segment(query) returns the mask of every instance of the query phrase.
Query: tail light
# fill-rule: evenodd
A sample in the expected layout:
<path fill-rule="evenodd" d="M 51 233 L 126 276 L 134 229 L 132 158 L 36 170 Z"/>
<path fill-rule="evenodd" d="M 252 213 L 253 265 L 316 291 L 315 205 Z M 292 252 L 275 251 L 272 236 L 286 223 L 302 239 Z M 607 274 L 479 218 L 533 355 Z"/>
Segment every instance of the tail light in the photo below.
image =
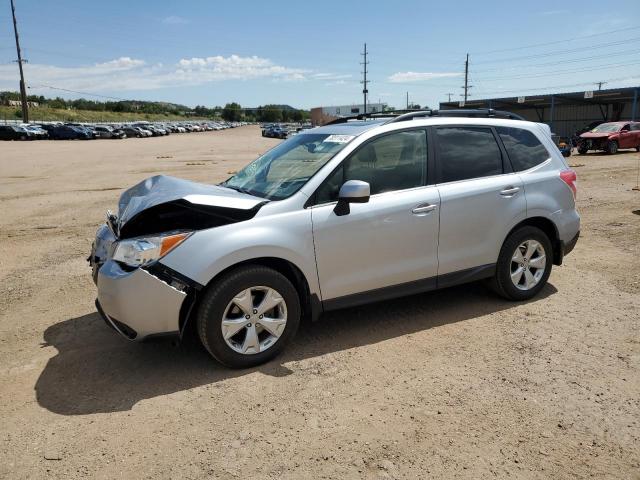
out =
<path fill-rule="evenodd" d="M 575 199 L 577 195 L 577 176 L 575 171 L 571 169 L 567 169 L 560 172 L 560 177 L 569 187 L 572 190 L 574 198 Z"/>

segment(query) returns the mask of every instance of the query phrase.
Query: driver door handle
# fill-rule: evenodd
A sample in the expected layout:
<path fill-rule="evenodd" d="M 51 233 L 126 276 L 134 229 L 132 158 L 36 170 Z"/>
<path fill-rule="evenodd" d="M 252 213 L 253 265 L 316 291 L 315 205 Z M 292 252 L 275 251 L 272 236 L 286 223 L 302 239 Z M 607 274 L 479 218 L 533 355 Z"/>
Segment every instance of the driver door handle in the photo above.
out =
<path fill-rule="evenodd" d="M 438 205 L 432 204 L 430 204 L 426 203 L 428 204 L 421 204 L 412 209 L 412 213 L 415 214 L 422 214 L 429 213 L 435 210 L 437 206 Z"/>

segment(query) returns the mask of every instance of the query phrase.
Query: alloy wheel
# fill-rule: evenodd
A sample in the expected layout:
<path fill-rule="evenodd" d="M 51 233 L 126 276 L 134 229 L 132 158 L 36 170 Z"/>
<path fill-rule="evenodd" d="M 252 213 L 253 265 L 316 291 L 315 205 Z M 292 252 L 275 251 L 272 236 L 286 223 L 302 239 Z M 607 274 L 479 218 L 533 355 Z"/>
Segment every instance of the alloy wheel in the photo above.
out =
<path fill-rule="evenodd" d="M 511 261 L 510 276 L 513 283 L 518 289 L 524 291 L 532 289 L 539 283 L 543 276 L 546 268 L 546 254 L 544 248 L 541 243 L 535 240 L 526 240 L 517 247 L 512 257 Z"/>
<path fill-rule="evenodd" d="M 281 294 L 273 288 L 264 286 L 255 286 L 241 291 L 233 297 L 225 309 L 221 323 L 222 335 L 227 345 L 237 353 L 249 355 L 260 353 L 272 347 L 285 331 L 287 320 L 287 306 Z"/>

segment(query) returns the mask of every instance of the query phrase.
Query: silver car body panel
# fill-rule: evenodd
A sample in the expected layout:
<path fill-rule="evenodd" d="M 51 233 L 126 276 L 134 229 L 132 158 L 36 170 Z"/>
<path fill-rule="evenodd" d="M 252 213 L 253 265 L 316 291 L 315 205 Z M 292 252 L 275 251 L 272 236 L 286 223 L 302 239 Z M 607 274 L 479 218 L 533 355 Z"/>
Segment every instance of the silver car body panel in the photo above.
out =
<path fill-rule="evenodd" d="M 143 269 L 139 268 L 132 271 L 125 271 L 114 260 L 109 260 L 99 269 L 97 282 L 98 290 L 98 301 L 104 312 L 110 319 L 122 322 L 137 332 L 136 341 L 153 334 L 175 332 L 179 331 L 179 313 L 186 293 L 175 289 Z"/>
<path fill-rule="evenodd" d="M 438 238 L 440 198 L 437 187 L 427 186 L 400 191 L 383 193 L 371 196 L 369 202 L 351 204 L 349 215 L 339 216 L 334 214 L 335 202 L 311 208 L 318 275 L 323 299 L 330 299 L 436 276 L 438 269 Z M 426 205 L 433 206 L 429 211 L 418 211 Z"/>
<path fill-rule="evenodd" d="M 260 258 L 276 258 L 288 261 L 302 271 L 312 295 L 324 302 L 373 290 L 412 282 L 495 263 L 501 246 L 509 231 L 525 218 L 544 217 L 553 222 L 562 241 L 568 242 L 576 237 L 580 227 L 571 189 L 559 178 L 559 171 L 569 167 L 554 144 L 547 126 L 525 121 L 484 118 L 436 117 L 384 124 L 380 122 L 355 122 L 315 128 L 299 134 L 324 133 L 351 135 L 355 137 L 329 161 L 296 193 L 286 200 L 265 202 L 252 218 L 196 232 L 158 262 L 205 287 L 223 271 L 240 263 Z M 520 128 L 532 131 L 549 151 L 550 159 L 527 171 L 372 195 L 368 203 L 351 204 L 349 215 L 337 216 L 332 212 L 336 203 L 312 206 L 306 204 L 321 183 L 342 161 L 367 140 L 384 133 L 410 128 L 462 124 Z M 178 314 L 185 295 L 142 269 L 124 272 L 110 259 L 100 269 L 98 279 L 99 300 L 106 313 L 134 328 L 140 340 L 146 335 L 178 330 Z M 154 177 L 129 190 L 121 203 L 120 222 L 125 222 L 139 212 L 151 206 L 178 198 L 198 204 L 250 209 L 266 200 L 219 187 L 165 177 Z M 426 204 L 435 205 L 426 215 L 418 208 Z M 500 193 L 511 188 L 519 188 L 513 196 Z"/>
<path fill-rule="evenodd" d="M 496 263 L 502 244 L 508 233 L 513 227 L 526 218 L 526 202 L 521 177 L 516 173 L 507 174 L 448 183 L 437 185 L 441 197 L 439 247 L 438 251 L 439 265 L 438 275 L 459 271 L 488 264 Z M 509 196 L 500 193 L 510 189 L 519 189 Z"/>
<path fill-rule="evenodd" d="M 311 293 L 321 297 L 317 279 L 311 219 L 311 210 L 303 208 L 306 197 L 295 196 L 285 200 L 266 204 L 253 219 L 196 232 L 187 240 L 160 260 L 161 263 L 203 285 L 207 285 L 214 277 L 227 268 L 248 260 L 260 258 L 277 258 L 288 261 L 295 266 L 305 275 Z"/>

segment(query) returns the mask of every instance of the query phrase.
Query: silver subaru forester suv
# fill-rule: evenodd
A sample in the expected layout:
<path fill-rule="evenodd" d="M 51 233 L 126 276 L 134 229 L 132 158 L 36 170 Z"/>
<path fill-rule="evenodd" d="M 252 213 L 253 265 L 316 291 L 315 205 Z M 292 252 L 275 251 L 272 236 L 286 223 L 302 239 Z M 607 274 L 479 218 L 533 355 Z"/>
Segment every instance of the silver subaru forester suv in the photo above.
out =
<path fill-rule="evenodd" d="M 96 307 L 107 323 L 130 341 L 161 335 L 182 335 L 190 325 L 212 356 L 229 367 L 248 367 L 270 360 L 292 340 L 302 318 L 317 319 L 322 312 L 487 279 L 497 293 L 516 302 L 530 299 L 542 290 L 552 270 L 576 244 L 581 224 L 575 205 L 576 177 L 553 142 L 548 125 L 524 121 L 512 113 L 489 111 L 425 111 L 358 120 L 341 119 L 332 124 L 304 131 L 286 140 L 219 185 L 205 185 L 166 176 L 153 176 L 121 194 L 117 214 L 107 213 L 107 222 L 98 229 L 90 259 L 98 291 Z"/>

